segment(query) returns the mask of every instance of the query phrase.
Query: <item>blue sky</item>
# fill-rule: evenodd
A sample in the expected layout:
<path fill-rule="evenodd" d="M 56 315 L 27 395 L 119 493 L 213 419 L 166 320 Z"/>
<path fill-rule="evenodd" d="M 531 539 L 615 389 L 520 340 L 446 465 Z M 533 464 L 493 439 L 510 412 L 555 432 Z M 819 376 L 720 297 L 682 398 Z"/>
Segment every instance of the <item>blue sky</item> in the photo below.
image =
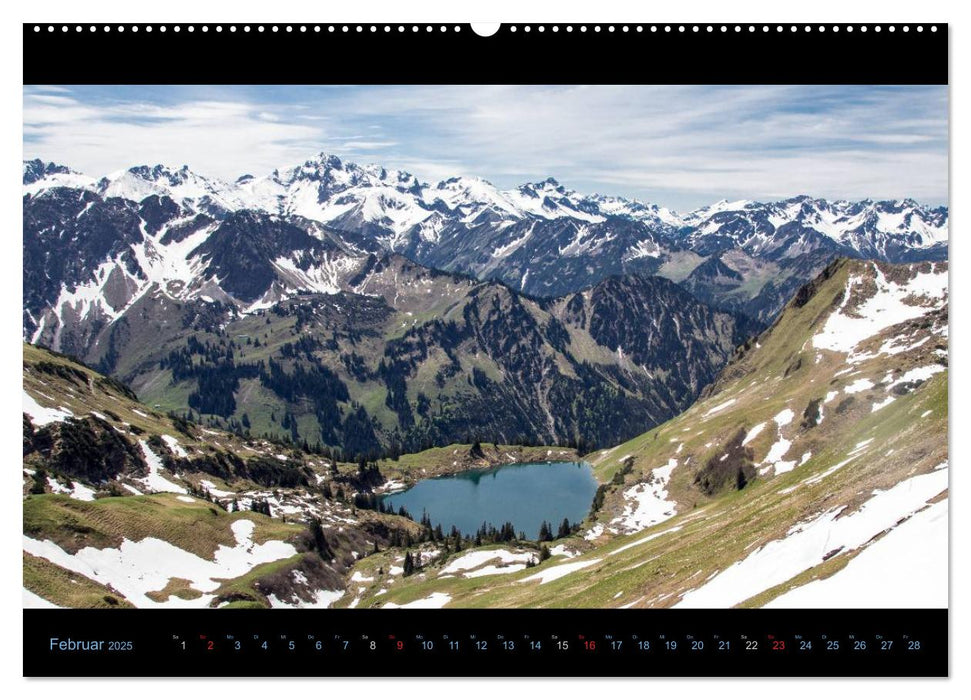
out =
<path fill-rule="evenodd" d="M 351 161 L 404 169 L 429 182 L 456 175 L 477 175 L 505 188 L 551 176 L 579 191 L 629 196 L 684 211 L 722 199 L 780 199 L 798 194 L 847 199 L 892 199 L 910 197 L 932 204 L 947 203 L 948 139 L 947 87 L 803 86 L 30 86 L 24 88 L 24 157 L 54 160 L 95 177 L 138 164 L 188 165 L 200 173 L 231 180 L 243 174 L 260 175 L 302 162 L 323 151 Z"/>

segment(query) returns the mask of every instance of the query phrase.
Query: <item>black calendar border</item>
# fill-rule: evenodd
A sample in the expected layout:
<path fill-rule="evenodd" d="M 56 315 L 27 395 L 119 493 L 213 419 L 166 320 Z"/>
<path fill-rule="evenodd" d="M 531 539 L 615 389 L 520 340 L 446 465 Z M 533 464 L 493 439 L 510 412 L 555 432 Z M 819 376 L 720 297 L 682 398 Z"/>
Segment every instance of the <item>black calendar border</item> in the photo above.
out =
<path fill-rule="evenodd" d="M 24 24 L 24 84 L 585 84 L 856 84 L 889 85 L 948 83 L 948 24 L 922 24 L 590 24 L 503 25 L 492 37 L 478 36 L 469 25 L 301 24 Z"/>
<path fill-rule="evenodd" d="M 561 609 L 317 610 L 309 609 L 246 610 L 126 609 L 114 610 L 24 609 L 24 675 L 31 677 L 519 677 L 946 677 L 949 672 L 948 609 L 686 609 Z M 51 639 L 133 641 L 132 652 L 73 653 L 52 649 Z M 643 653 L 628 646 L 616 653 L 609 649 L 609 639 L 626 639 L 630 646 L 633 634 L 655 641 L 651 651 Z M 527 637 L 544 641 L 543 651 L 534 654 L 523 642 Z M 445 635 L 464 644 L 456 653 L 442 648 Z M 492 644 L 484 653 L 472 648 L 471 634 Z M 439 644 L 430 653 L 422 650 L 416 635 Z M 502 649 L 500 636 L 520 643 L 513 653 Z M 798 650 L 799 638 L 813 640 L 816 646 L 808 653 Z M 726 654 L 715 648 L 718 639 L 730 639 L 734 645 Z M 696 654 L 689 646 L 692 638 L 706 641 L 707 647 Z M 227 635 L 244 642 L 241 653 L 230 648 Z M 351 642 L 350 651 L 344 652 L 334 641 L 336 635 Z M 889 653 L 879 650 L 880 638 L 896 643 Z M 677 640 L 680 646 L 674 652 L 664 650 L 665 640 Z M 826 639 L 841 642 L 837 652 L 824 648 Z M 569 650 L 556 650 L 557 639 L 569 641 Z M 316 652 L 313 640 L 323 640 L 323 652 Z M 746 650 L 746 640 L 757 641 L 756 649 Z M 596 641 L 596 649 L 585 649 L 586 640 Z M 854 648 L 854 640 L 867 642 L 862 650 Z M 908 641 L 918 641 L 917 650 L 907 648 Z M 781 649 L 773 649 L 773 640 L 784 642 Z M 377 651 L 367 650 L 371 640 L 376 641 Z M 259 649 L 265 639 L 268 650 Z"/>

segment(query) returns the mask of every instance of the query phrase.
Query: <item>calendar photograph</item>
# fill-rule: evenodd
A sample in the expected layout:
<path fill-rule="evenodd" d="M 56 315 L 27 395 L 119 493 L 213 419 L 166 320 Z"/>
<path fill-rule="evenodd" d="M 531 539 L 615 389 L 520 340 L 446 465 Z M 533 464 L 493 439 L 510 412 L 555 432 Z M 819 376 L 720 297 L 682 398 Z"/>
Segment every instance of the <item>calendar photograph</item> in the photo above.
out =
<path fill-rule="evenodd" d="M 948 90 L 946 85 L 517 85 L 179 85 L 30 84 L 23 88 L 23 607 L 28 608 L 166 608 L 339 609 L 944 608 L 948 607 Z"/>

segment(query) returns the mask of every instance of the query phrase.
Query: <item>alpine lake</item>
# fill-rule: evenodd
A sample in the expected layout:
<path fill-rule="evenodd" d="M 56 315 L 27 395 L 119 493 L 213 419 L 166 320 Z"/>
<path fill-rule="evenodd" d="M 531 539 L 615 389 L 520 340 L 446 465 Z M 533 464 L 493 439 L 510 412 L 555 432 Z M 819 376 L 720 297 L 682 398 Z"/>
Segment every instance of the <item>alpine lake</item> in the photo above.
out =
<path fill-rule="evenodd" d="M 475 470 L 454 475 L 423 480 L 406 490 L 382 496 L 382 502 L 397 511 L 402 505 L 416 521 L 426 512 L 433 526 L 440 525 L 447 534 L 453 526 L 466 535 L 472 535 L 485 523 L 498 528 L 511 521 L 517 533 L 522 532 L 529 538 L 536 538 L 544 521 L 549 522 L 555 531 L 565 517 L 571 523 L 580 523 L 588 514 L 598 485 L 591 466 L 585 462 L 543 462 L 504 465 L 487 470 Z"/>

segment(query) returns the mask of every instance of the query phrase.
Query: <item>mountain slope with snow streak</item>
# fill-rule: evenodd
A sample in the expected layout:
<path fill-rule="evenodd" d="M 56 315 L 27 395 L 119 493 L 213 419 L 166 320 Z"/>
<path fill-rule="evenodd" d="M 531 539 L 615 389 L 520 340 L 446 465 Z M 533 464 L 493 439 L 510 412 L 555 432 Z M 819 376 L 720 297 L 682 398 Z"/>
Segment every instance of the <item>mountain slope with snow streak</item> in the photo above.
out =
<path fill-rule="evenodd" d="M 773 326 L 744 345 L 704 395 L 689 410 L 629 442 L 587 455 L 601 484 L 602 503 L 577 535 L 557 541 L 552 558 L 534 570 L 492 577 L 479 587 L 438 576 L 435 591 L 451 597 L 450 606 L 556 607 L 760 607 L 765 606 L 854 607 L 869 599 L 891 607 L 939 607 L 947 605 L 948 408 L 947 403 L 947 264 L 930 262 L 901 265 L 843 259 L 798 292 Z M 833 322 L 848 324 L 846 335 L 854 341 L 838 347 L 818 347 L 813 341 Z M 899 307 L 889 323 L 873 324 L 872 317 L 888 298 Z M 384 594 L 401 605 L 421 589 L 395 586 Z M 919 549 L 924 572 L 902 572 L 909 566 L 898 558 Z"/>

